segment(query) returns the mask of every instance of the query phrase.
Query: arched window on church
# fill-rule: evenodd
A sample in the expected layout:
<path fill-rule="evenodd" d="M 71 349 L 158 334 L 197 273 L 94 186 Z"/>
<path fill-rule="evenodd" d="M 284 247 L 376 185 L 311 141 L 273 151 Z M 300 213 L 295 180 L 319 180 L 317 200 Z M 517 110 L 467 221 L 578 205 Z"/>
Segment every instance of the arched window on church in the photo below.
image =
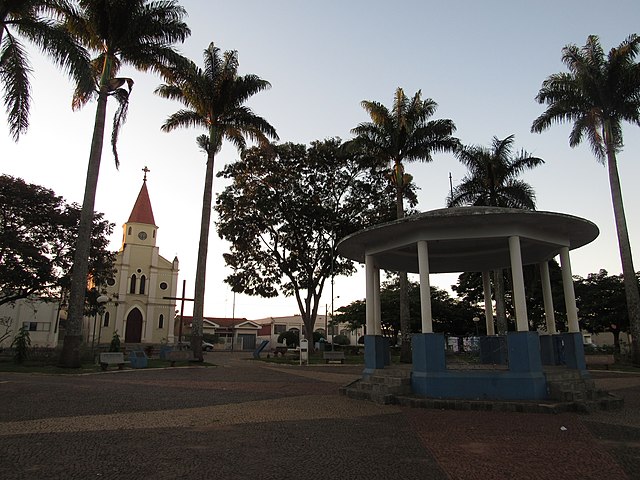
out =
<path fill-rule="evenodd" d="M 110 312 L 106 312 L 104 315 L 103 320 L 103 327 L 108 327 L 109 325 L 110 316 Z"/>
<path fill-rule="evenodd" d="M 129 226 L 128 231 L 128 235 L 131 235 L 132 233 L 132 228 L 133 227 Z"/>
<path fill-rule="evenodd" d="M 158 323 L 158 328 L 161 329 L 163 328 L 164 322 L 164 315 L 160 313 Z"/>
<path fill-rule="evenodd" d="M 146 280 L 146 279 L 145 275 L 142 275 L 140 279 L 140 289 L 139 293 L 141 294 L 145 294 Z"/>
<path fill-rule="evenodd" d="M 135 294 L 136 286 L 136 276 L 134 273 L 131 277 L 130 292 L 131 294 Z"/>

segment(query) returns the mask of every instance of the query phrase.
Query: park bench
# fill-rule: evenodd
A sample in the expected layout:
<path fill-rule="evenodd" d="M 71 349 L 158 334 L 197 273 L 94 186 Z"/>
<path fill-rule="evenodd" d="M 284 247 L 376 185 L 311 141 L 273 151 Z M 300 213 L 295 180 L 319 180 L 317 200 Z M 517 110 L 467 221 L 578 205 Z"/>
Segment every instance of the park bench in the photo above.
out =
<path fill-rule="evenodd" d="M 100 354 L 99 362 L 102 370 L 107 370 L 110 365 L 117 365 L 118 369 L 122 370 L 127 362 L 124 360 L 124 356 L 123 352 L 104 352 Z"/>
<path fill-rule="evenodd" d="M 187 361 L 194 360 L 193 352 L 189 350 L 173 350 L 165 353 L 165 360 L 169 361 L 171 366 L 174 368 L 176 361 Z"/>
<path fill-rule="evenodd" d="M 593 355 L 585 355 L 585 361 L 587 366 L 604 366 L 608 370 L 610 365 L 612 365 L 616 362 L 613 354 L 595 354 Z"/>
<path fill-rule="evenodd" d="M 345 359 L 345 355 L 344 351 L 326 351 L 324 352 L 323 353 L 323 359 L 324 359 L 326 363 L 328 363 L 332 361 L 338 361 L 342 364 L 343 364 Z"/>

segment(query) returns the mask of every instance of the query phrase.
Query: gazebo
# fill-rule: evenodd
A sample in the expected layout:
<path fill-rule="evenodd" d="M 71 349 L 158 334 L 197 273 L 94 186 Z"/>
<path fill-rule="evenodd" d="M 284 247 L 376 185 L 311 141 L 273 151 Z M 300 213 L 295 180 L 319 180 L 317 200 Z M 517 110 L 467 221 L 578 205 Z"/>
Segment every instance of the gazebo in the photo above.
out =
<path fill-rule="evenodd" d="M 434 210 L 364 229 L 341 240 L 337 249 L 342 256 L 366 264 L 366 322 L 364 379 L 389 365 L 388 344 L 381 334 L 380 307 L 380 269 L 419 273 L 420 287 L 422 332 L 412 337 L 413 361 L 411 376 L 411 388 L 415 394 L 438 398 L 547 399 L 547 387 L 542 365 L 563 365 L 587 378 L 582 337 L 578 323 L 569 252 L 593 241 L 600 234 L 597 226 L 588 220 L 560 213 L 491 207 L 461 207 Z M 495 335 L 489 275 L 492 270 L 510 268 L 512 273 L 513 295 L 517 331 L 506 333 L 508 369 L 448 370 L 446 363 L 444 334 L 433 332 L 430 293 L 430 274 L 450 272 L 482 272 L 487 333 L 480 346 L 487 346 L 499 338 Z M 545 310 L 547 332 L 544 336 L 529 328 L 523 276 L 523 265 L 539 264 Z M 557 333 L 556 328 L 548 264 L 558 254 L 560 260 L 569 332 Z"/>

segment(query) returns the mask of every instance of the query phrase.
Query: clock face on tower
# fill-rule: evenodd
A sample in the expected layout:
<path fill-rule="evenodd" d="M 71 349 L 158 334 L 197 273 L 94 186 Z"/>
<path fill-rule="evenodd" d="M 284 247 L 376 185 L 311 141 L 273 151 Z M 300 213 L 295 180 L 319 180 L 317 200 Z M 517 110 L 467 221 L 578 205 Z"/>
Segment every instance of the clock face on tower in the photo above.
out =
<path fill-rule="evenodd" d="M 138 234 L 138 238 L 141 240 L 145 240 L 147 238 L 147 234 L 143 231 L 142 231 Z"/>

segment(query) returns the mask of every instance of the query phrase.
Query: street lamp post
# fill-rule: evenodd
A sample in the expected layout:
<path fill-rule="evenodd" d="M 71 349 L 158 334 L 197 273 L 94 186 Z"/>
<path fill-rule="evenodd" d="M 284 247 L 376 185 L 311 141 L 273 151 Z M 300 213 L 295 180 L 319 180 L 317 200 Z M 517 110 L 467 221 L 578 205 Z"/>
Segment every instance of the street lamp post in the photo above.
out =
<path fill-rule="evenodd" d="M 105 304 L 111 300 L 107 295 L 102 295 L 97 298 L 97 303 L 99 304 L 100 310 L 101 320 L 99 328 L 98 339 L 98 345 L 99 347 L 101 336 L 101 330 L 104 322 L 103 322 L 105 310 Z"/>
<path fill-rule="evenodd" d="M 472 319 L 475 325 L 476 331 L 476 337 L 480 336 L 479 335 L 478 325 L 480 320 L 480 318 L 476 316 Z"/>

